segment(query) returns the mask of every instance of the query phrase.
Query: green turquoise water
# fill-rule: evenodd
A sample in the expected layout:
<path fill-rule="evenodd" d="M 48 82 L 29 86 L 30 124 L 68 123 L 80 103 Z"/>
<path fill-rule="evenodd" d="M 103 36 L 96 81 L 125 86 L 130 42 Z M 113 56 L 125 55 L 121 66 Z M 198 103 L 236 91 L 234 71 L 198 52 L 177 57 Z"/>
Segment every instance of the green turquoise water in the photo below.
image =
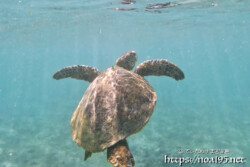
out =
<path fill-rule="evenodd" d="M 89 83 L 80 80 L 68 79 L 57 81 L 52 79 L 52 74 L 63 67 L 78 64 L 92 65 L 102 71 L 112 66 L 120 55 L 129 50 L 135 50 L 138 55 L 138 64 L 149 59 L 166 59 L 178 65 L 185 72 L 185 80 L 177 82 L 170 77 L 157 77 L 151 76 L 146 78 L 156 91 L 158 99 L 154 112 L 149 122 L 140 133 L 128 137 L 128 142 L 135 159 L 137 167 L 153 167 L 180 166 L 176 164 L 164 164 L 164 155 L 171 157 L 193 157 L 197 155 L 204 157 L 225 156 L 246 158 L 245 164 L 182 164 L 186 166 L 208 167 L 213 166 L 249 166 L 250 152 L 250 79 L 249 75 L 250 71 L 250 0 L 195 0 L 177 1 L 180 5 L 159 9 L 146 9 L 147 5 L 167 2 L 162 0 L 156 0 L 138 1 L 134 4 L 126 5 L 120 4 L 120 0 L 99 0 L 93 1 L 81 0 L 66 1 L 62 0 L 48 1 L 17 0 L 9 1 L 0 0 L 0 167 L 71 167 L 75 166 L 90 167 L 107 167 L 111 166 L 106 159 L 106 151 L 92 155 L 90 159 L 83 161 L 84 151 L 73 142 L 70 132 L 70 119 Z M 213 149 L 230 150 L 229 154 L 179 154 L 178 149 L 187 150 L 209 150 Z M 136 8 L 128 11 L 113 10 L 116 8 Z"/>

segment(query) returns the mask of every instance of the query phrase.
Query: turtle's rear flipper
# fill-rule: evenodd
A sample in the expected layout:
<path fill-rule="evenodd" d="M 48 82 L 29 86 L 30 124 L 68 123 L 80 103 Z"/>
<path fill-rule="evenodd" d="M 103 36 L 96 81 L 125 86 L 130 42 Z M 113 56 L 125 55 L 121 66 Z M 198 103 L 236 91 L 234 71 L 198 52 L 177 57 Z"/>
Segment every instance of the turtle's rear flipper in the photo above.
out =
<path fill-rule="evenodd" d="M 107 149 L 107 160 L 115 167 L 133 167 L 135 166 L 135 162 L 132 154 L 129 149 L 128 144 L 126 140 L 126 139 L 120 141 L 119 142 L 112 146 Z"/>
<path fill-rule="evenodd" d="M 92 153 L 89 151 L 85 151 L 84 161 L 88 160 L 87 159 L 91 157 Z"/>
<path fill-rule="evenodd" d="M 65 67 L 58 71 L 53 75 L 53 78 L 57 80 L 69 77 L 81 80 L 86 80 L 84 81 L 92 82 L 100 73 L 97 69 L 89 66 L 83 65 L 75 65 L 73 66 Z"/>
<path fill-rule="evenodd" d="M 174 64 L 164 59 L 158 59 L 154 60 L 149 60 L 145 61 L 137 66 L 135 70 L 135 74 L 136 73 L 142 76 L 147 76 L 151 75 L 158 76 L 168 76 L 173 78 L 176 80 L 180 80 L 184 79 L 184 74 L 180 68 Z"/>

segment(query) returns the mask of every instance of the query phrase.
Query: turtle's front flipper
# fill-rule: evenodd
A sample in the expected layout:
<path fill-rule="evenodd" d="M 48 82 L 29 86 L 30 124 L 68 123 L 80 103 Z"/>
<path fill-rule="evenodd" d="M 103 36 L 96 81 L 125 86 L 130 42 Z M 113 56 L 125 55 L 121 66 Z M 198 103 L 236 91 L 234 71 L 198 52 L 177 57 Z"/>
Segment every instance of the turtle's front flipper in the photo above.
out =
<path fill-rule="evenodd" d="M 125 53 L 118 59 L 117 58 L 116 64 L 117 66 L 122 67 L 130 71 L 131 70 L 132 70 L 135 65 L 135 64 L 137 60 L 137 56 L 135 52 L 136 51 L 129 51 Z"/>
<path fill-rule="evenodd" d="M 126 139 L 120 141 L 114 145 L 108 148 L 107 153 L 107 160 L 115 167 L 133 167 L 135 166 L 135 162 L 132 154 L 129 149 L 128 144 L 126 140 Z"/>
<path fill-rule="evenodd" d="M 160 76 L 164 75 L 167 76 L 174 78 L 176 80 L 180 80 L 184 79 L 184 74 L 180 68 L 174 64 L 164 59 L 157 59 L 155 60 L 149 60 L 145 61 L 137 66 L 135 70 L 135 74 L 136 73 L 142 76 L 147 76 L 151 75 Z"/>
<path fill-rule="evenodd" d="M 86 80 L 84 81 L 92 82 L 100 73 L 97 69 L 89 66 L 83 65 L 75 65 L 73 66 L 65 67 L 58 71 L 53 75 L 53 78 L 57 80 L 69 77 L 81 80 Z"/>

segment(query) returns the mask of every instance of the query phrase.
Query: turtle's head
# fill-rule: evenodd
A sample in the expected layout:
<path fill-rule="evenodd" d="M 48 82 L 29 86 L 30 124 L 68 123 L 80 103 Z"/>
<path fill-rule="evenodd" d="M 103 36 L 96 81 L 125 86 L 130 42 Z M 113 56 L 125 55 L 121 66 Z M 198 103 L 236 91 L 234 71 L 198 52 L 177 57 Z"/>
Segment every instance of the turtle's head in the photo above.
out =
<path fill-rule="evenodd" d="M 135 64 L 137 60 L 137 56 L 135 51 L 129 51 L 125 53 L 118 59 L 117 58 L 116 65 L 120 67 L 121 67 L 130 71 L 131 70 L 132 70 L 135 65 Z"/>

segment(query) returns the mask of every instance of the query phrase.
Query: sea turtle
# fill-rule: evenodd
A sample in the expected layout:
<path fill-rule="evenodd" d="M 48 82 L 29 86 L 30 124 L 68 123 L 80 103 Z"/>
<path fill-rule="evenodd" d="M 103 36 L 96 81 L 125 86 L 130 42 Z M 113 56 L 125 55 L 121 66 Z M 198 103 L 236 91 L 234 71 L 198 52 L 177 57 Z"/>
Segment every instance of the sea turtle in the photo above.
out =
<path fill-rule="evenodd" d="M 172 77 L 176 80 L 184 79 L 184 73 L 174 64 L 164 59 L 148 60 L 138 65 L 133 73 L 131 71 L 134 67 L 138 57 L 134 51 L 128 51 L 121 56 L 116 62 L 116 64 L 103 72 L 99 72 L 96 68 L 84 65 L 76 65 L 63 68 L 55 73 L 53 78 L 57 80 L 69 77 L 87 81 L 91 83 L 84 94 L 78 106 L 73 114 L 71 121 L 71 133 L 74 141 L 85 150 L 85 160 L 90 157 L 92 153 L 100 152 L 107 149 L 107 159 L 114 167 L 133 167 L 135 164 L 133 156 L 129 149 L 126 139 L 129 136 L 139 131 L 145 126 L 153 112 L 157 99 L 155 91 L 151 86 L 144 78 L 144 76 L 152 75 L 159 76 L 163 75 Z"/>

